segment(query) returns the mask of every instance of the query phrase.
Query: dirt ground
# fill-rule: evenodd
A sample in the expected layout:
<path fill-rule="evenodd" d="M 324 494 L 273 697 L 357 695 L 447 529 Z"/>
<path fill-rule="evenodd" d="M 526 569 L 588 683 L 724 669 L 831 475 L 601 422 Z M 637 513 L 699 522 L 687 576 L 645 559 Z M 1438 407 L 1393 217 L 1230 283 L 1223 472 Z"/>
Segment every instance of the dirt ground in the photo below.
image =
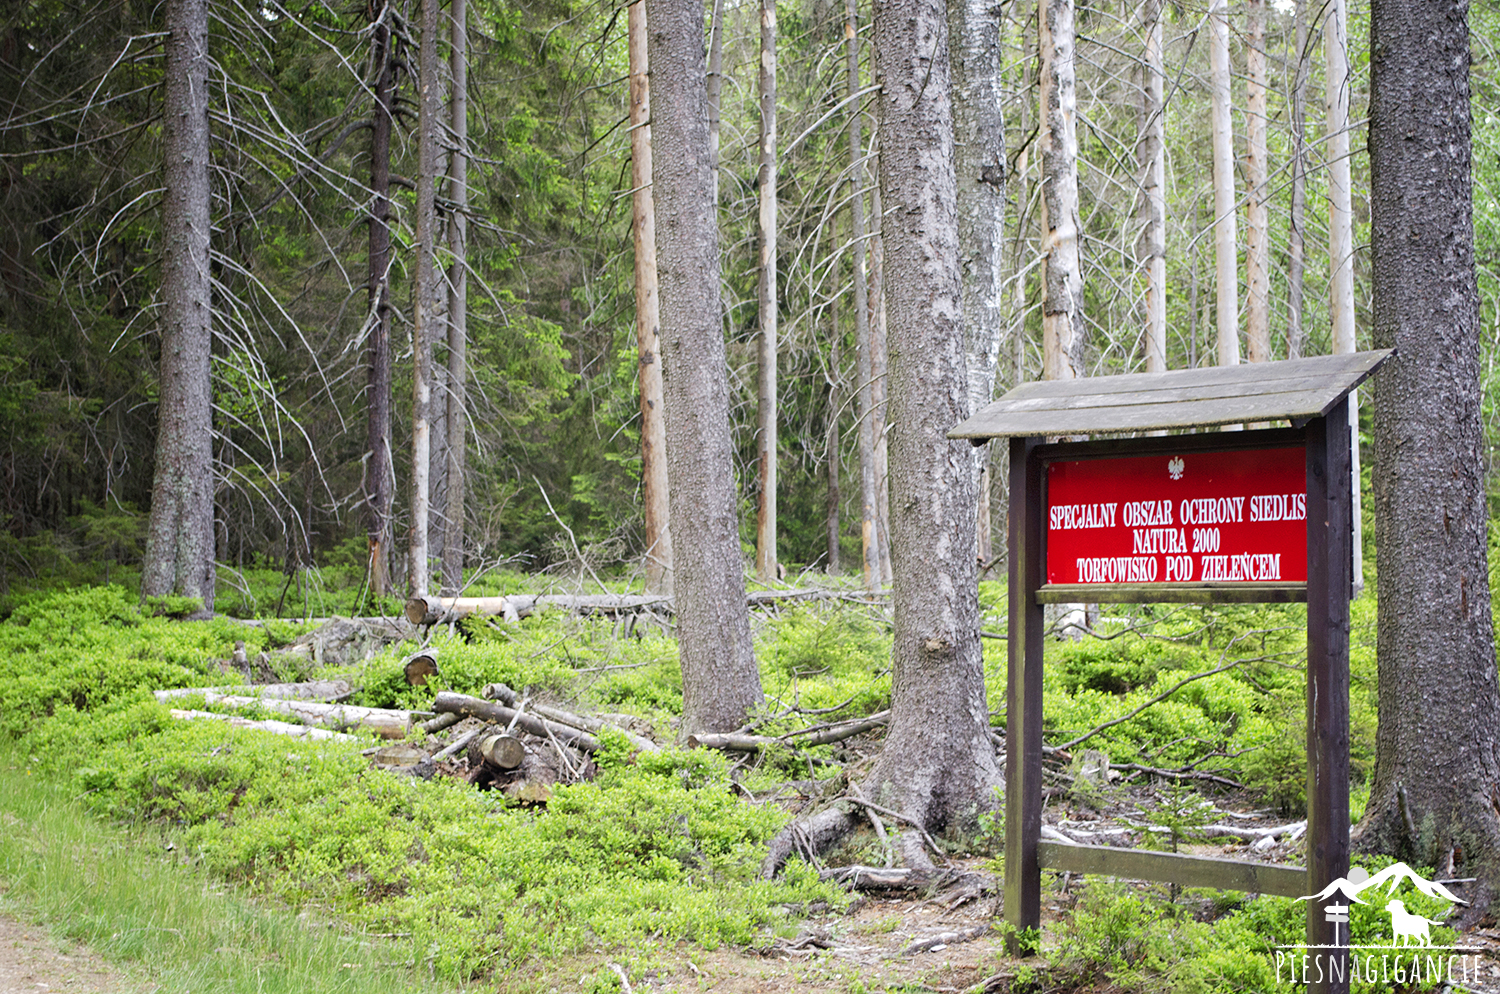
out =
<path fill-rule="evenodd" d="M 67 992 L 71 994 L 133 994 L 138 989 L 129 983 L 107 963 L 86 949 L 56 942 L 45 929 L 21 923 L 7 916 L 0 915 L 0 994 L 47 994 L 51 992 Z"/>

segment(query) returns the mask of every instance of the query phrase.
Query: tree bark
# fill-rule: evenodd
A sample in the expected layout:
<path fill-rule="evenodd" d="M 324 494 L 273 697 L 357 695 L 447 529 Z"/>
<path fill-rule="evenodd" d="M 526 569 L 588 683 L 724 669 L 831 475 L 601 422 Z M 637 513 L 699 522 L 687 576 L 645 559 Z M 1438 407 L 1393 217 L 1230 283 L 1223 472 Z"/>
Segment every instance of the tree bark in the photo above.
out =
<path fill-rule="evenodd" d="M 448 242 L 453 261 L 449 265 L 448 291 L 446 427 L 445 517 L 442 550 L 443 591 L 455 595 L 463 585 L 467 459 L 466 438 L 467 420 L 467 254 L 468 174 L 467 77 L 467 0 L 451 0 L 451 90 L 450 105 L 451 151 L 448 172 L 450 209 L 448 223 Z"/>
<path fill-rule="evenodd" d="M 1373 333 L 1375 347 L 1399 350 L 1377 379 L 1373 410 L 1378 568 L 1379 721 L 1375 778 L 1358 836 L 1359 848 L 1415 859 L 1448 875 L 1481 877 L 1482 891 L 1475 903 L 1482 908 L 1500 882 L 1500 707 L 1486 549 L 1485 451 L 1481 417 L 1479 303 L 1475 275 L 1472 206 L 1468 6 L 1463 0 L 1422 4 L 1377 0 L 1372 4 L 1370 124 Z"/>
<path fill-rule="evenodd" d="M 759 70 L 760 132 L 758 178 L 760 248 L 758 280 L 759 353 L 757 427 L 760 484 L 757 520 L 756 564 L 757 576 L 765 584 L 777 579 L 777 435 L 778 431 L 777 368 L 778 330 L 777 213 L 776 0 L 760 0 L 760 49 Z"/>
<path fill-rule="evenodd" d="M 886 291 L 892 335 L 890 404 L 894 631 L 891 723 L 881 757 L 871 775 L 866 795 L 932 831 L 972 829 L 980 812 L 993 810 L 998 779 L 985 700 L 973 547 L 975 483 L 967 444 L 947 440 L 946 433 L 968 410 L 961 292 L 947 17 L 942 0 L 876 0 L 875 37 L 880 108 L 879 157 L 883 197 L 892 207 L 885 232 L 889 258 Z M 927 862 L 919 843 L 907 832 L 901 848 L 909 862 Z"/>
<path fill-rule="evenodd" d="M 1344 0 L 1329 0 L 1324 27 L 1325 51 L 1325 86 L 1328 126 L 1328 177 L 1330 264 L 1329 308 L 1333 354 L 1348 354 L 1356 350 L 1353 260 L 1354 253 L 1349 124 L 1350 79 L 1347 32 L 1347 8 Z M 1356 596 L 1363 589 L 1361 472 L 1359 446 L 1359 401 L 1357 391 L 1349 396 L 1349 430 L 1351 435 L 1352 509 L 1355 535 L 1353 580 Z"/>
<path fill-rule="evenodd" d="M 1231 78 L 1227 0 L 1211 0 L 1209 7 L 1214 208 L 1215 214 L 1216 310 L 1217 360 L 1219 365 L 1235 365 L 1239 364 L 1237 232 L 1232 123 L 1231 118 Z"/>
<path fill-rule="evenodd" d="M 641 413 L 642 493 L 645 536 L 645 592 L 671 594 L 673 555 L 670 525 L 659 320 L 654 201 L 651 184 L 652 162 L 650 93 L 646 9 L 643 0 L 630 5 L 628 15 L 630 75 L 633 233 L 639 392 Z"/>
<path fill-rule="evenodd" d="M 873 360 L 867 277 L 867 232 L 865 209 L 865 151 L 861 125 L 861 110 L 855 95 L 859 90 L 859 50 L 856 0 L 847 0 L 845 15 L 846 94 L 850 101 L 848 127 L 850 185 L 853 309 L 856 355 L 856 408 L 861 512 L 860 521 L 862 578 L 866 590 L 878 590 L 881 583 L 881 551 L 879 542 L 875 452 L 877 432 L 874 404 Z"/>
<path fill-rule="evenodd" d="M 658 265 L 668 463 L 674 540 L 678 640 L 684 687 L 683 733 L 736 730 L 763 698 L 749 629 L 736 509 L 737 502 L 730 430 L 726 353 L 721 327 L 720 276 L 705 84 L 703 7 L 695 0 L 648 0 L 649 57 L 656 86 L 653 95 L 653 188 L 658 206 Z"/>
<path fill-rule="evenodd" d="M 394 493 L 391 436 L 390 266 L 391 247 L 389 223 L 390 153 L 396 70 L 390 22 L 393 12 L 389 5 L 381 6 L 373 34 L 373 61 L 375 68 L 373 119 L 370 148 L 371 202 L 369 221 L 369 250 L 367 339 L 365 359 L 367 369 L 366 398 L 366 447 L 363 477 L 364 512 L 368 543 L 370 591 L 379 598 L 390 593 L 389 559 L 393 543 L 392 512 Z"/>
<path fill-rule="evenodd" d="M 1246 326 L 1247 359 L 1251 362 L 1270 361 L 1269 297 L 1270 263 L 1270 242 L 1267 177 L 1268 172 L 1267 115 L 1267 71 L 1265 47 L 1265 0 L 1247 0 L 1246 66 L 1247 70 L 1246 105 L 1247 153 L 1245 161 L 1247 193 L 1246 272 L 1247 277 Z"/>
<path fill-rule="evenodd" d="M 1287 327 L 1287 359 L 1300 358 L 1302 353 L 1305 237 L 1306 163 L 1306 88 L 1309 68 L 1308 61 L 1306 19 L 1306 0 L 1295 0 L 1294 17 L 1294 41 L 1296 60 L 1291 98 L 1292 153 L 1287 275 L 1288 290 Z"/>
<path fill-rule="evenodd" d="M 948 8 L 953 63 L 958 222 L 966 347 L 968 409 L 973 414 L 989 403 L 993 396 L 1000 350 L 1005 331 L 1002 242 L 1006 199 L 1006 158 L 1002 100 L 999 10 L 985 0 L 958 0 Z M 989 445 L 971 447 L 977 501 L 975 547 L 978 558 L 988 562 L 991 552 L 988 475 L 991 452 Z"/>
<path fill-rule="evenodd" d="M 1167 370 L 1166 357 L 1165 161 L 1164 122 L 1166 109 L 1164 99 L 1165 72 L 1162 43 L 1162 0 L 1144 0 L 1140 8 L 1141 29 L 1145 37 L 1145 57 L 1141 68 L 1142 82 L 1136 157 L 1142 178 L 1139 215 L 1141 233 L 1137 248 L 1138 260 L 1145 270 L 1146 298 L 1145 362 L 1147 372 L 1163 372 Z"/>
<path fill-rule="evenodd" d="M 869 311 L 873 420 L 876 432 L 874 469 L 877 509 L 876 541 L 881 571 L 881 584 L 890 584 L 893 580 L 890 552 L 889 484 L 887 428 L 888 360 L 886 310 L 884 287 L 884 246 L 882 230 L 883 209 L 880 188 L 877 182 L 871 189 L 872 221 L 870 234 Z"/>
<path fill-rule="evenodd" d="M 1042 225 L 1045 241 L 1043 321 L 1044 379 L 1071 379 L 1083 375 L 1084 320 L 1077 176 L 1077 163 L 1074 7 L 1072 0 L 1039 0 L 1039 20 L 1041 128 L 1038 136 L 1042 173 Z"/>
<path fill-rule="evenodd" d="M 159 376 L 159 404 L 154 475 L 142 577 L 142 596 L 176 595 L 201 599 L 205 610 L 213 610 L 215 589 L 214 490 L 212 443 L 210 220 L 208 74 L 208 24 L 206 0 L 169 0 L 166 7 L 164 131 L 163 144 L 165 192 L 162 209 L 161 354 Z"/>
<path fill-rule="evenodd" d="M 416 202 L 417 267 L 413 290 L 413 391 L 410 523 L 408 550 L 408 594 L 415 596 L 427 593 L 429 572 L 428 537 L 431 382 L 436 300 L 436 248 L 437 226 L 435 199 L 439 119 L 437 63 L 438 0 L 421 0 L 418 95 L 418 167 Z"/>

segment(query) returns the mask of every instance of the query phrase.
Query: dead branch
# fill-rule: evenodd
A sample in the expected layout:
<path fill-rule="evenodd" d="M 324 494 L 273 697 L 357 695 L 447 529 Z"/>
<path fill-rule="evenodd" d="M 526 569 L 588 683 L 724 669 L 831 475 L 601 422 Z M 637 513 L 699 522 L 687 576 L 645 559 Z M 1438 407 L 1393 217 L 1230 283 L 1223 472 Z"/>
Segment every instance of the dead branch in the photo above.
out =
<path fill-rule="evenodd" d="M 525 714 L 501 704 L 451 692 L 443 691 L 436 696 L 433 707 L 439 713 L 455 713 L 468 717 L 475 717 L 492 723 L 509 724 L 513 722 L 523 729 L 542 738 L 552 735 L 562 742 L 589 752 L 596 752 L 601 745 L 592 735 L 572 727 L 547 720 L 531 714 Z"/>
<path fill-rule="evenodd" d="M 358 727 L 371 731 L 385 738 L 405 738 L 412 725 L 412 712 L 400 710 L 370 708 L 323 702 L 228 695 L 210 691 L 203 695 L 206 703 L 233 708 L 245 708 L 258 707 L 297 718 L 306 725 L 342 730 Z"/>
<path fill-rule="evenodd" d="M 757 752 L 772 745 L 787 745 L 807 747 L 837 742 L 884 725 L 888 722 L 890 713 L 886 710 L 857 720 L 819 725 L 777 736 L 763 736 L 738 733 L 702 733 L 687 737 L 688 748 L 702 747 L 745 752 Z M 805 741 L 793 741 L 803 736 L 809 736 Z"/>
<path fill-rule="evenodd" d="M 542 717 L 580 730 L 598 734 L 606 730 L 617 732 L 625 736 L 638 751 L 653 753 L 660 752 L 660 747 L 653 741 L 598 717 L 580 715 L 550 706 L 531 703 L 528 709 Z M 495 700 L 515 708 L 521 696 L 504 684 L 487 684 L 481 691 L 481 696 L 488 700 Z"/>

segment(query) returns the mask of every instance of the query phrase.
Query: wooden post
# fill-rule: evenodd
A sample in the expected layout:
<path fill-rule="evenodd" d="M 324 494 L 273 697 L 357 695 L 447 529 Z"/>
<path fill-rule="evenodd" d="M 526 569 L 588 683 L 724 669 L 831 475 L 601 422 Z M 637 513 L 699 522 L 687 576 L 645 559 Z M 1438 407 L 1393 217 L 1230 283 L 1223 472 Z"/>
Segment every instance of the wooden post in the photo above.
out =
<path fill-rule="evenodd" d="M 1015 930 L 1007 941 L 1013 955 L 1035 952 L 1035 940 L 1024 941 L 1022 931 L 1040 927 L 1040 865 L 1038 859 L 1042 802 L 1042 734 L 1043 612 L 1036 595 L 1042 576 L 1042 465 L 1033 453 L 1043 440 L 1039 437 L 1013 437 L 1010 441 L 1009 586 L 1009 626 L 1006 728 L 1005 869 L 1004 915 L 1006 923 Z"/>
<path fill-rule="evenodd" d="M 1306 852 L 1308 894 L 1316 893 L 1333 880 L 1346 876 L 1349 868 L 1349 604 L 1351 596 L 1352 538 L 1348 404 L 1340 401 L 1326 417 L 1309 421 L 1306 454 L 1308 553 L 1307 615 L 1307 782 L 1308 824 Z M 1308 948 L 1348 944 L 1348 925 L 1327 922 L 1323 905 L 1330 902 L 1310 901 L 1307 910 L 1306 941 Z M 1324 953 L 1325 974 L 1347 977 L 1347 949 Z M 1309 983 L 1308 990 L 1320 994 L 1347 994 L 1349 986 L 1346 979 Z"/>

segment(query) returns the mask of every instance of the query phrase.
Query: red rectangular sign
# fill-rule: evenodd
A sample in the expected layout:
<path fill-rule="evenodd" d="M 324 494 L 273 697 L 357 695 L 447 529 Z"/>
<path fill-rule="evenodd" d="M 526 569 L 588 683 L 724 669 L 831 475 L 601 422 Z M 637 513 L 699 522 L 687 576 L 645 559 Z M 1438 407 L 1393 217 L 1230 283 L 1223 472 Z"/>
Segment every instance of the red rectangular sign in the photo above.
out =
<path fill-rule="evenodd" d="M 1299 447 L 1169 454 L 1052 462 L 1047 465 L 1046 549 L 1048 584 L 1307 582 L 1307 545 L 1305 451 Z"/>

